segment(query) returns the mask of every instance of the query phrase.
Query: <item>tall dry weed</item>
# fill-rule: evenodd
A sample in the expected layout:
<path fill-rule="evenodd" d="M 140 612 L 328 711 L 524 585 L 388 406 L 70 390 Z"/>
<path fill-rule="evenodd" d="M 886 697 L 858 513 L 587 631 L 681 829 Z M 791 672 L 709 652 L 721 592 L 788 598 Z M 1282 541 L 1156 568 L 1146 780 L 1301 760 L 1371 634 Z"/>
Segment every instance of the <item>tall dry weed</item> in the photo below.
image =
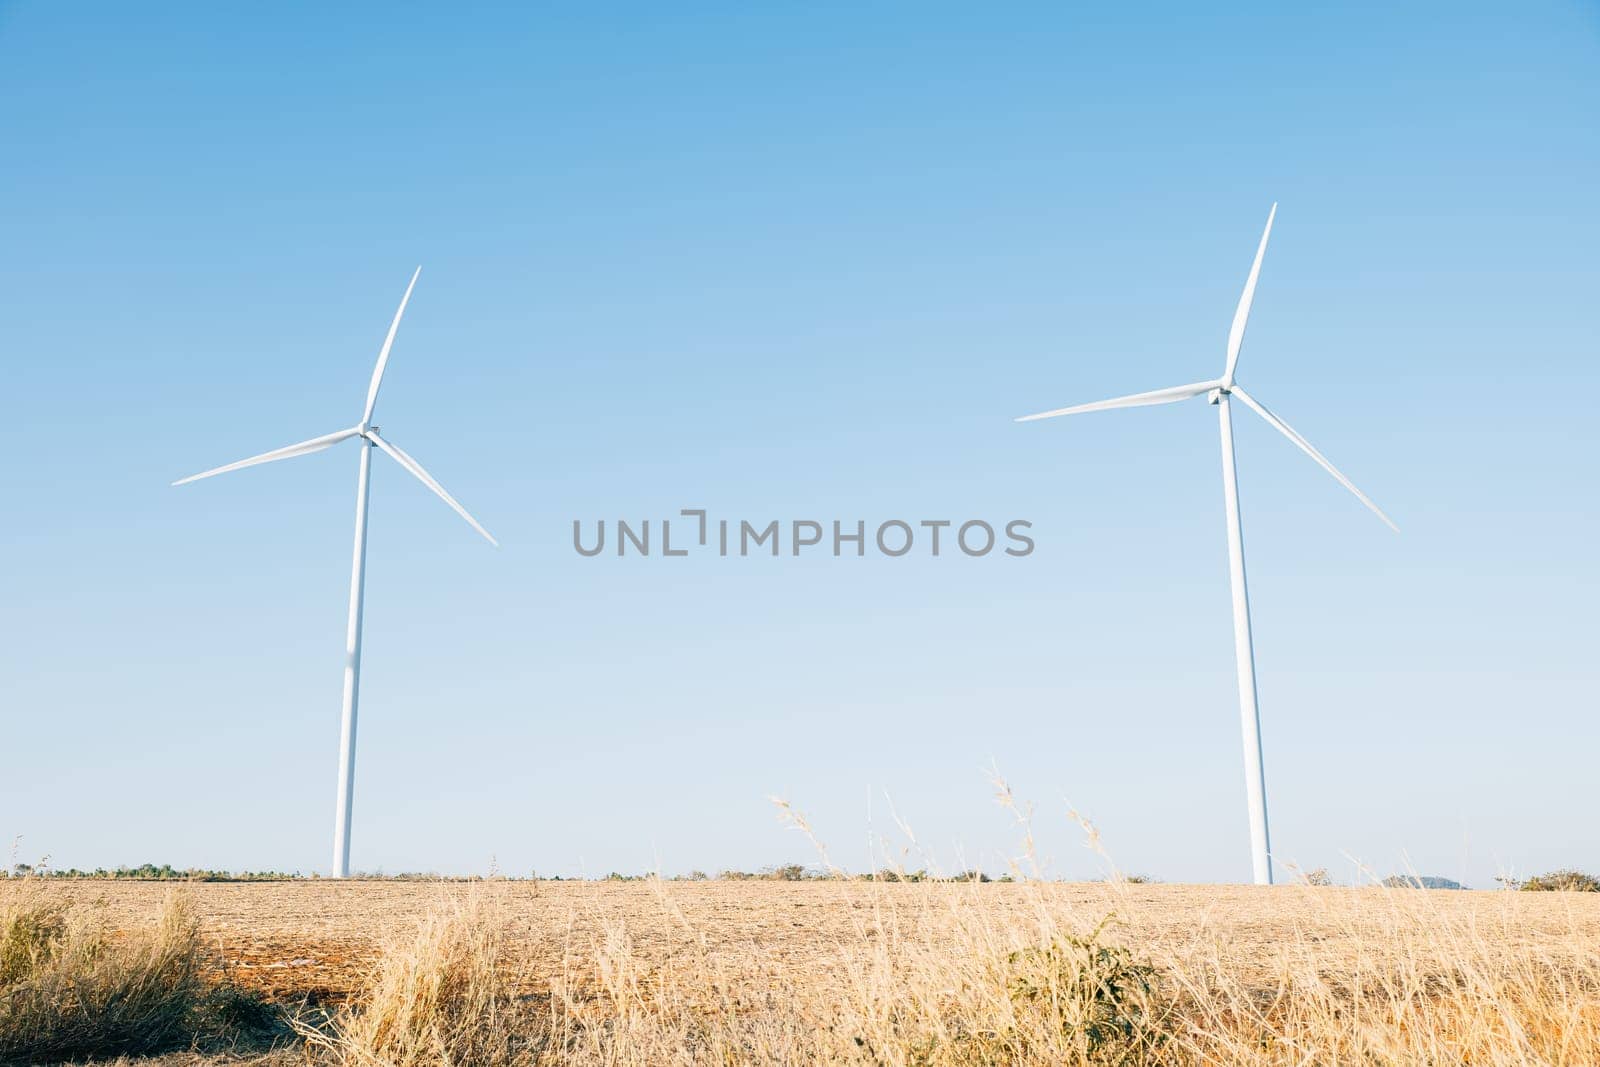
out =
<path fill-rule="evenodd" d="M 1222 1062 L 1252 1065 L 1303 1063 L 1473 1064 L 1495 1067 L 1530 1064 L 1600 1064 L 1600 947 L 1593 927 L 1574 916 L 1565 934 L 1534 933 L 1524 901 L 1509 892 L 1479 911 L 1445 910 L 1428 891 L 1368 887 L 1359 889 L 1287 889 L 1324 898 L 1326 922 L 1283 945 L 1267 959 L 1242 960 L 1223 943 L 1197 943 L 1171 955 L 1162 967 L 1183 1010 L 1174 1014 L 1174 1042 L 1190 1062 Z"/>
<path fill-rule="evenodd" d="M 543 1027 L 520 988 L 508 946 L 509 920 L 502 901 L 485 890 L 443 899 L 412 933 L 401 935 L 384 944 L 355 1001 L 318 1020 L 303 1015 L 293 1024 L 314 1054 L 325 1061 L 361 1067 L 514 1067 L 532 1063 Z"/>
<path fill-rule="evenodd" d="M 151 927 L 114 934 L 92 909 L 70 908 L 48 898 L 32 879 L 21 879 L 0 889 L 0 1061 L 44 1062 L 87 1056 L 153 1053 L 188 1044 L 199 1026 L 198 1017 L 207 990 L 202 976 L 205 960 L 198 923 L 188 900 L 180 892 L 167 895 Z"/>

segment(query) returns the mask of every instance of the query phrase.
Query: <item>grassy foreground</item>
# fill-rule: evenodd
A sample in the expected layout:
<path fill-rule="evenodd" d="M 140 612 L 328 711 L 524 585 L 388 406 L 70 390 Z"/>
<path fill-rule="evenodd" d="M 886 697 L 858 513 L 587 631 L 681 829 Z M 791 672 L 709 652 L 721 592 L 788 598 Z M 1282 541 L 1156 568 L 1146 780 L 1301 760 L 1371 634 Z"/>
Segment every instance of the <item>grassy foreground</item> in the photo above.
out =
<path fill-rule="evenodd" d="M 485 883 L 474 887 L 378 884 L 188 886 L 174 898 L 161 886 L 28 883 L 0 887 L 0 1054 L 16 1062 L 192 1049 L 165 1064 L 218 1063 L 269 1055 L 272 1062 L 362 1065 L 661 1064 L 1600 1064 L 1600 894 L 1347 889 L 959 883 Z M 271 995 L 275 1014 L 260 1017 L 250 989 Z"/>

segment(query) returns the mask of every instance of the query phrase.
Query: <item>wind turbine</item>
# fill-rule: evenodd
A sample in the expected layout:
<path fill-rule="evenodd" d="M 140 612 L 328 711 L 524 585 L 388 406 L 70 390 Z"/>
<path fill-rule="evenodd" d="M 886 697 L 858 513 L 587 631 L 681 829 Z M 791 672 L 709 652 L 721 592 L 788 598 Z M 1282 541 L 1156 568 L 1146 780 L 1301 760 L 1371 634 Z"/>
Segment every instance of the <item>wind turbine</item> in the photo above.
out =
<path fill-rule="evenodd" d="M 335 878 L 349 876 L 349 856 L 362 631 L 371 448 L 377 447 L 431 490 L 495 547 L 498 543 L 421 465 L 397 445 L 380 436 L 378 426 L 371 424 L 377 398 L 396 333 L 420 271 L 420 265 L 409 282 L 377 358 L 360 422 L 354 426 L 199 473 L 172 483 L 176 486 L 252 466 L 312 454 L 354 437 L 360 439 L 353 559 L 344 672 L 339 771 L 332 868 Z"/>
<path fill-rule="evenodd" d="M 1254 882 L 1270 886 L 1272 878 L 1259 713 L 1235 463 L 1230 401 L 1234 396 L 1290 440 L 1394 530 L 1399 531 L 1395 523 L 1302 436 L 1236 384 L 1235 371 L 1257 283 L 1276 212 L 1277 204 L 1273 204 L 1228 335 L 1225 368 L 1220 378 L 1053 410 L 1019 418 L 1023 422 L 1094 411 L 1172 403 L 1204 394 L 1219 411 L 1223 475 L 1238 680 Z"/>

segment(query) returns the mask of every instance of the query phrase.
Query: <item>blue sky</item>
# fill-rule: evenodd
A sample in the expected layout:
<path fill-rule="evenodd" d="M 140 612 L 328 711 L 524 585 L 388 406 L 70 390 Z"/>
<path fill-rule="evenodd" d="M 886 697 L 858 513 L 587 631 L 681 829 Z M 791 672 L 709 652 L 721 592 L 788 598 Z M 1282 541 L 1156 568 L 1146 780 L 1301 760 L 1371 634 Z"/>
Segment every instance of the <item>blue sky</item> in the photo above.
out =
<path fill-rule="evenodd" d="M 1239 379 L 1321 448 L 1402 525 L 1396 537 L 1268 427 L 1241 411 L 1238 440 L 1275 852 L 1348 878 L 1357 862 L 1488 883 L 1497 871 L 1600 865 L 1591 776 L 1600 734 L 1595 393 L 1600 281 L 1600 15 L 1592 4 L 1071 8 L 1067 5 L 545 6 L 99 5 L 0 2 L 0 473 L 9 520 L 0 536 L 1 831 L 62 866 L 134 863 L 323 869 L 331 835 L 355 446 L 172 490 L 172 478 L 355 422 L 381 336 L 413 266 L 425 266 L 391 362 L 376 420 L 501 538 L 498 553 L 380 455 L 375 470 L 353 864 L 360 869 L 579 873 L 743 867 L 815 858 L 764 798 L 791 798 L 846 867 L 910 850 L 910 865 L 1002 867 L 1018 839 L 983 772 L 992 761 L 1035 807 L 1042 852 L 1057 877 L 1099 874 L 1065 808 L 1088 814 L 1121 867 L 1173 880 L 1244 880 L 1249 875 L 1215 418 L 1204 402 L 1017 426 L 1016 414 L 1212 376 L 1268 205 L 1281 202 Z M 1029 519 L 1039 548 L 1028 558 L 581 559 L 570 546 L 572 520 L 664 518 L 690 506 L 735 519 Z"/>

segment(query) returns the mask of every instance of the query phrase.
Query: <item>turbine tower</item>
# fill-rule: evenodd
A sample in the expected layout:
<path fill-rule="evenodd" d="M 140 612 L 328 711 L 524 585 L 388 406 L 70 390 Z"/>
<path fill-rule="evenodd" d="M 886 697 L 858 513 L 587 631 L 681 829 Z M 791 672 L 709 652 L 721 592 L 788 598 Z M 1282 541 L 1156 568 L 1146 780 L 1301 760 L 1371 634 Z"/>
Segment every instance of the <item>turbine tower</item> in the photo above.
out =
<path fill-rule="evenodd" d="M 422 466 L 397 445 L 380 436 L 378 426 L 371 424 L 376 402 L 396 333 L 420 271 L 420 265 L 409 282 L 377 358 L 360 422 L 354 426 L 199 473 L 172 483 L 176 486 L 255 465 L 312 454 L 351 438 L 360 438 L 352 572 L 346 642 L 338 784 L 332 867 L 334 877 L 348 877 L 362 633 L 371 449 L 377 447 L 436 494 L 481 535 L 498 548 L 498 543 Z"/>
<path fill-rule="evenodd" d="M 1272 885 L 1263 756 L 1235 460 L 1230 400 L 1235 397 L 1301 449 L 1388 525 L 1399 532 L 1393 521 L 1296 431 L 1249 395 L 1234 379 L 1247 321 L 1276 212 L 1277 204 L 1273 204 L 1228 335 L 1225 368 L 1220 378 L 1038 413 L 1015 420 L 1023 422 L 1095 411 L 1171 403 L 1203 395 L 1219 410 L 1223 480 L 1239 694 L 1254 883 Z"/>

